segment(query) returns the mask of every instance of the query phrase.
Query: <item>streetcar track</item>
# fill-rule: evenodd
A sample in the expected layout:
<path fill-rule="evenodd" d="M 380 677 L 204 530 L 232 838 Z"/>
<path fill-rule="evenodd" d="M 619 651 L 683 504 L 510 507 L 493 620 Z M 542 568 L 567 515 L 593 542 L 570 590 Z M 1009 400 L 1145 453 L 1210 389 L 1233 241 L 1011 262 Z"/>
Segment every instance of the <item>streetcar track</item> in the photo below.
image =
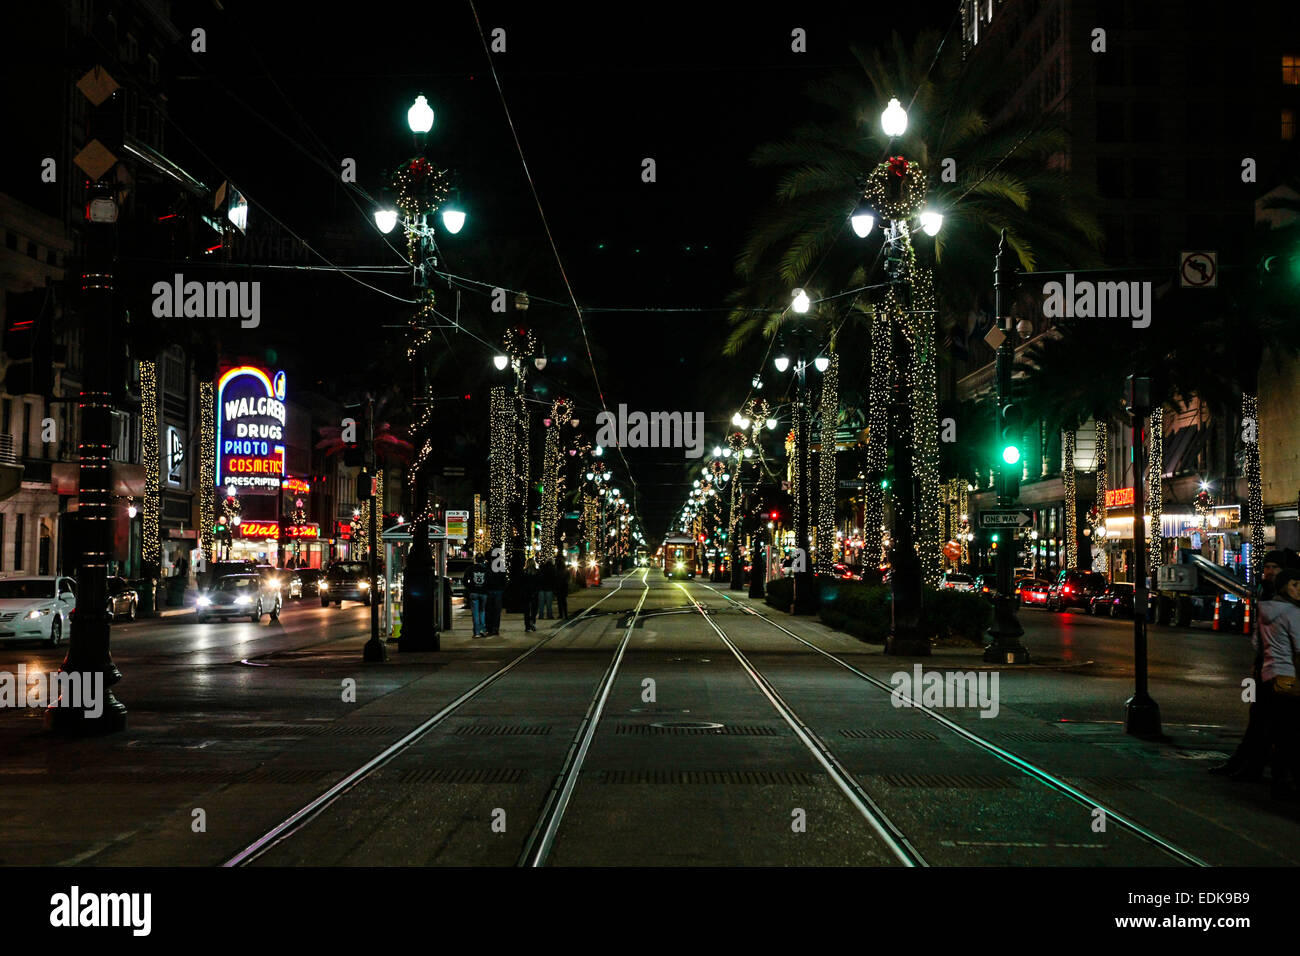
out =
<path fill-rule="evenodd" d="M 602 603 L 622 590 L 628 575 L 619 578 L 618 586 L 523 652 L 466 691 L 364 764 L 259 837 L 243 849 L 222 863 L 222 867 L 235 867 L 248 865 L 277 845 L 291 838 L 349 791 L 426 735 L 462 706 L 476 697 L 572 625 L 595 616 L 589 613 Z"/>
<path fill-rule="evenodd" d="M 1041 767 L 969 730 L 940 713 L 903 694 L 893 686 L 860 670 L 832 653 L 821 648 L 746 604 L 707 584 L 701 584 L 748 614 L 769 624 L 880 690 L 891 695 L 897 694 L 910 705 L 908 709 L 915 710 L 936 721 L 949 730 L 1040 783 L 1093 811 L 1100 809 L 1105 813 L 1106 819 L 1189 866 L 1206 867 L 1210 864 L 1173 843 L 1109 805 L 1072 786 Z M 707 620 L 709 615 L 701 610 Z"/>
<path fill-rule="evenodd" d="M 840 761 L 826 744 L 790 707 L 767 679 L 753 665 L 708 613 L 690 594 L 682 583 L 679 587 L 737 660 L 759 690 L 826 771 L 833 782 L 902 865 L 909 867 L 929 867 L 924 857 Z"/>
<path fill-rule="evenodd" d="M 544 865 L 552 849 L 560 824 L 567 809 L 623 658 L 638 616 L 649 593 L 648 568 L 642 578 L 644 589 L 636 606 L 629 614 L 623 636 L 570 745 L 562 767 L 545 799 L 544 805 L 517 861 L 518 866 L 539 867 Z"/>

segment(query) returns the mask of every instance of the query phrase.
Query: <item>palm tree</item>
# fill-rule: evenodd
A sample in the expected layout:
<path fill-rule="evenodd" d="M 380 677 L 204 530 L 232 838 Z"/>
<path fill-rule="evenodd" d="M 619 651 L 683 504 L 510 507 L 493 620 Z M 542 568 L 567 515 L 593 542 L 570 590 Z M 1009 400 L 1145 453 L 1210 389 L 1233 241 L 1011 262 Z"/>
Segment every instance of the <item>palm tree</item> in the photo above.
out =
<path fill-rule="evenodd" d="M 1066 145 L 1063 131 L 1052 125 L 991 118 L 1013 80 L 1008 62 L 976 58 L 963 62 L 959 46 L 943 44 L 940 33 L 924 32 L 908 49 L 896 33 L 888 49 L 869 53 L 853 49 L 860 69 L 840 71 L 808 89 L 811 99 L 830 109 L 827 120 L 804 123 L 788 138 L 759 147 L 752 160 L 758 165 L 784 168 L 773 202 L 752 232 L 736 263 L 742 286 L 733 296 L 732 331 L 726 350 L 738 354 L 760 331 L 771 338 L 788 316 L 767 308 L 792 286 L 814 285 L 823 289 L 862 288 L 871 277 L 861 252 L 844 238 L 846 221 L 862 195 L 864 176 L 894 151 L 921 165 L 927 177 L 928 204 L 946 217 L 933 251 L 938 313 L 964 311 L 988 293 L 990 264 L 1002 229 L 1022 268 L 1061 263 L 1079 268 L 1098 262 L 1099 227 L 1084 195 L 1047 162 Z M 917 405 L 924 410 L 915 430 L 913 450 L 921 461 L 937 457 L 937 421 L 928 412 L 937 406 L 934 341 L 938 323 L 925 316 L 911 359 Z M 937 473 L 928 467 L 921 472 L 923 504 L 918 524 L 931 577 L 937 569 L 937 527 L 928 504 L 938 496 Z M 872 368 L 873 470 L 883 470 L 884 409 L 893 378 L 888 368 Z M 837 326 L 851 326 L 854 318 L 869 318 L 875 348 L 860 351 L 900 364 L 887 335 L 891 322 L 876 309 L 856 307 L 856 296 Z M 891 141 L 874 122 L 889 98 L 917 91 L 910 108 L 914 121 L 903 137 Z M 879 255 L 879 239 L 867 248 Z"/>

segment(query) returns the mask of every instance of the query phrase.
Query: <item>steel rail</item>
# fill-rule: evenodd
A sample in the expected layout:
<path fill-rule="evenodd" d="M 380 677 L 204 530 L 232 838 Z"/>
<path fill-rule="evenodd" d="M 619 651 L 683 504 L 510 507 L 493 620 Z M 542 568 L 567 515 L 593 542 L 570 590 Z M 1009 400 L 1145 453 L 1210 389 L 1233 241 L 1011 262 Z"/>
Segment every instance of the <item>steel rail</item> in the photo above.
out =
<path fill-rule="evenodd" d="M 1041 783 L 1092 810 L 1102 809 L 1108 821 L 1114 821 L 1123 828 L 1189 866 L 1210 867 L 1209 863 L 1175 844 L 1105 803 L 1094 798 L 1020 756 L 965 728 L 943 715 L 904 695 L 894 687 L 860 670 L 833 654 L 819 647 L 753 608 L 708 585 L 704 585 L 747 613 L 764 621 L 881 690 L 892 695 L 896 693 L 914 709 Z"/>
<path fill-rule="evenodd" d="M 519 655 L 452 701 L 395 742 L 224 862 L 221 867 L 235 867 L 247 865 L 276 845 L 294 835 L 344 794 L 426 734 L 458 709 L 508 673 L 571 625 L 583 620 L 599 605 L 620 591 L 627 579 L 624 574 L 616 588 L 555 629 L 552 633 Z"/>
<path fill-rule="evenodd" d="M 750 678 L 818 761 L 826 770 L 835 784 L 876 833 L 900 863 L 908 867 L 925 867 L 929 865 L 919 851 L 885 813 L 815 732 L 802 721 L 771 684 L 753 665 L 708 613 L 690 594 L 680 582 L 679 587 L 739 662 Z"/>
<path fill-rule="evenodd" d="M 642 578 L 644 589 L 628 620 L 626 628 L 613 657 L 602 678 L 566 754 L 565 761 L 547 796 L 542 809 L 517 861 L 517 866 L 540 867 L 544 865 L 553 847 L 562 820 L 567 809 L 623 658 L 638 616 L 649 592 L 647 567 Z"/>

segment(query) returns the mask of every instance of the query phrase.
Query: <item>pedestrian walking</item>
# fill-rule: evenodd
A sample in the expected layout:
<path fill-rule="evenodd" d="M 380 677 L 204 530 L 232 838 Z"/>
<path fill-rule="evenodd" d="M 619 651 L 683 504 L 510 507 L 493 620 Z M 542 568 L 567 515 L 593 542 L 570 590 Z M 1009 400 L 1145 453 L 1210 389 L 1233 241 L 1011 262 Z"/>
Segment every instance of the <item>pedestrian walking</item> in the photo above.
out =
<path fill-rule="evenodd" d="M 1251 636 L 1255 651 L 1252 673 L 1257 691 L 1256 700 L 1250 703 L 1247 728 L 1233 755 L 1226 763 L 1210 768 L 1209 773 L 1226 776 L 1235 781 L 1254 782 L 1262 779 L 1264 768 L 1268 765 L 1274 741 L 1271 719 L 1273 711 L 1263 704 L 1263 686 L 1265 678 L 1261 675 L 1264 653 L 1264 648 L 1257 632 Z M 1265 605 L 1273 602 L 1276 593 L 1275 581 L 1286 565 L 1288 556 L 1282 551 L 1274 550 L 1266 554 L 1261 566 L 1260 580 L 1256 590 L 1259 613 L 1257 627 L 1262 629 Z"/>
<path fill-rule="evenodd" d="M 523 575 L 525 628 L 526 632 L 531 631 L 536 631 L 535 623 L 537 618 L 538 604 L 538 596 L 541 585 L 541 576 L 536 563 L 531 557 L 526 563 Z"/>
<path fill-rule="evenodd" d="M 567 611 L 567 598 L 569 590 L 569 569 L 563 554 L 558 554 L 555 560 L 555 594 L 559 619 L 566 620 L 568 616 Z"/>
<path fill-rule="evenodd" d="M 554 564 L 548 561 L 539 566 L 539 585 L 537 618 L 552 619 L 555 587 L 555 571 Z"/>
<path fill-rule="evenodd" d="M 505 570 L 499 566 L 504 563 L 499 549 L 492 552 L 492 561 L 488 571 L 487 582 L 487 591 L 488 595 L 486 628 L 488 636 L 499 636 L 504 593 L 507 583 L 507 576 Z"/>
<path fill-rule="evenodd" d="M 471 611 L 473 638 L 479 638 L 485 636 L 487 629 L 488 580 L 489 572 L 483 554 L 476 554 L 472 565 L 466 570 L 463 580 L 466 597 Z"/>

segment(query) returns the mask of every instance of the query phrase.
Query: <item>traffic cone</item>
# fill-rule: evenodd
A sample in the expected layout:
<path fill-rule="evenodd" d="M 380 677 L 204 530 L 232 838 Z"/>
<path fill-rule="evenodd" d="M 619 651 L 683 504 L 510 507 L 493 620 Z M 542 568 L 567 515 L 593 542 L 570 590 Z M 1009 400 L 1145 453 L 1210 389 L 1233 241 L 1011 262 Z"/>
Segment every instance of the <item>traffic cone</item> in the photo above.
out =
<path fill-rule="evenodd" d="M 1244 604 L 1243 625 L 1243 633 L 1248 635 L 1251 631 L 1251 610 L 1252 600 L 1248 598 L 1243 600 Z"/>
<path fill-rule="evenodd" d="M 398 605 L 393 604 L 392 609 L 393 621 L 392 634 L 390 639 L 395 640 L 400 639 L 402 626 L 400 609 Z"/>
<path fill-rule="evenodd" d="M 1222 596 L 1216 596 L 1214 610 L 1213 625 L 1212 629 L 1215 631 L 1220 631 L 1220 611 Z"/>

